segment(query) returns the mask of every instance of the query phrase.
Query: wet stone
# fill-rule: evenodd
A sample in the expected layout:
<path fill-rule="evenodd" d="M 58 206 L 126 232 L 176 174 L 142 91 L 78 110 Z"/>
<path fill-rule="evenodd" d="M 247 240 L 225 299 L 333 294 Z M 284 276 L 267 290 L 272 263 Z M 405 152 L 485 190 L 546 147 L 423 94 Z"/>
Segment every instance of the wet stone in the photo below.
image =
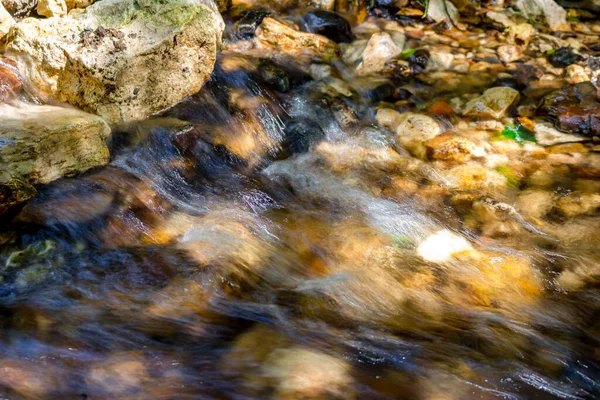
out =
<path fill-rule="evenodd" d="M 418 74 L 424 71 L 427 67 L 429 60 L 430 54 L 428 50 L 424 49 L 418 49 L 409 59 L 409 63 L 412 73 Z"/>
<path fill-rule="evenodd" d="M 233 26 L 234 32 L 237 38 L 242 39 L 249 39 L 253 37 L 255 32 L 257 28 L 265 17 L 269 16 L 271 13 L 265 9 L 259 8 L 250 10 L 243 15 Z"/>
<path fill-rule="evenodd" d="M 294 87 L 302 84 L 309 80 L 310 76 L 297 68 L 292 64 L 279 63 L 266 59 L 262 59 L 259 64 L 258 69 L 260 77 L 265 84 L 272 89 L 282 93 L 287 93 Z"/>
<path fill-rule="evenodd" d="M 385 32 L 380 32 L 372 34 L 361 56 L 361 61 L 356 70 L 356 74 L 360 76 L 374 75 L 381 72 L 384 69 L 385 63 L 398 55 L 402 52 L 402 47 L 397 44 L 391 36 L 391 35 Z"/>
<path fill-rule="evenodd" d="M 582 60 L 582 56 L 574 52 L 573 48 L 563 47 L 553 52 L 548 58 L 548 60 L 553 67 L 563 68 L 576 63 Z"/>
<path fill-rule="evenodd" d="M 517 90 L 521 90 L 525 88 L 527 86 L 522 84 L 519 80 L 519 79 L 512 75 L 508 74 L 503 74 L 497 78 L 495 82 L 494 80 L 493 86 L 497 86 L 508 87 Z"/>
<path fill-rule="evenodd" d="M 498 119 L 504 117 L 509 112 L 513 105 L 519 101 L 520 97 L 519 92 L 509 87 L 495 87 L 487 90 L 479 97 L 470 101 L 465 107 L 464 116 L 474 117 L 491 118 Z"/>
<path fill-rule="evenodd" d="M 538 115 L 545 116 L 553 120 L 556 128 L 564 132 L 577 133 L 591 136 L 600 135 L 600 103 L 598 100 L 598 89 L 590 82 L 583 82 L 578 84 L 568 85 L 545 96 L 540 104 L 537 111 Z"/>
<path fill-rule="evenodd" d="M 310 11 L 303 15 L 301 19 L 301 27 L 307 32 L 318 34 L 322 35 L 338 43 L 345 42 L 352 42 L 353 36 L 348 21 L 338 14 L 329 11 L 321 10 L 317 10 L 313 11 Z"/>

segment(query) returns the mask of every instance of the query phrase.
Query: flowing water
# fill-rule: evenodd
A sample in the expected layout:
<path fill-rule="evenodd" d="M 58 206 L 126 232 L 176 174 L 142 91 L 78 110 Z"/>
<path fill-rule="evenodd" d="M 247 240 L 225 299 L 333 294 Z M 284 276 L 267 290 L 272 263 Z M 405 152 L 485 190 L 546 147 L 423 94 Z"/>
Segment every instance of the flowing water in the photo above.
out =
<path fill-rule="evenodd" d="M 2 233 L 0 297 L 0 391 L 5 398 L 96 399 L 248 399 L 252 398 L 427 399 L 590 399 L 600 396 L 600 315 L 598 221 L 593 214 L 575 220 L 550 218 L 543 228 L 520 215 L 505 223 L 511 227 L 506 235 L 485 235 L 486 213 L 477 225 L 469 224 L 458 195 L 473 195 L 453 190 L 446 173 L 457 166 L 433 165 L 410 156 L 387 130 L 376 124 L 373 91 L 348 77 L 354 96 L 333 95 L 329 85 L 311 78 L 305 66 L 283 63 L 275 66 L 286 78 L 275 82 L 262 74 L 270 60 L 222 52 L 212 77 L 201 92 L 159 117 L 113 132 L 111 165 L 45 186 Z M 475 191 L 510 205 L 534 184 L 498 189 L 493 184 Z M 551 187 L 557 192 L 575 190 L 577 179 L 568 177 Z M 449 259 L 442 254 L 449 244 L 463 250 Z M 417 94 L 424 84 L 413 81 L 411 90 Z M 338 65 L 340 76 L 349 73 Z"/>

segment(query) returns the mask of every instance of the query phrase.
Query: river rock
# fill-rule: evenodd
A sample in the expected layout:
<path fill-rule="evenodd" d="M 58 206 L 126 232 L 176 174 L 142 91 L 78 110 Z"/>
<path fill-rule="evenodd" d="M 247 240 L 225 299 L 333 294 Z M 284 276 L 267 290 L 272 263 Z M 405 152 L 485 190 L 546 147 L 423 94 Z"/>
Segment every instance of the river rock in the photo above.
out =
<path fill-rule="evenodd" d="M 39 15 L 47 17 L 58 17 L 63 16 L 67 14 L 67 5 L 65 0 L 39 0 L 36 11 Z"/>
<path fill-rule="evenodd" d="M 109 152 L 105 142 L 111 132 L 106 122 L 99 117 L 76 110 L 52 106 L 13 105 L 3 104 L 0 108 L 0 162 L 1 169 L 34 185 L 47 183 L 64 176 L 73 175 L 94 167 L 106 164 L 109 160 Z"/>
<path fill-rule="evenodd" d="M 313 10 L 315 11 L 310 11 L 303 15 L 301 19 L 301 24 L 304 30 L 308 32 L 322 35 L 336 42 L 351 42 L 353 37 L 350 26 L 347 20 L 338 14 L 329 11 L 321 10 Z"/>
<path fill-rule="evenodd" d="M 553 120 L 556 128 L 563 132 L 578 133 L 591 136 L 600 135 L 600 101 L 598 101 L 598 89 L 590 82 L 583 82 L 578 84 L 568 85 L 545 96 L 537 110 L 537 114 L 547 117 Z"/>
<path fill-rule="evenodd" d="M 485 91 L 481 96 L 470 101 L 466 104 L 464 114 L 465 116 L 483 118 L 488 118 L 499 119 L 505 116 L 513 105 L 519 101 L 520 97 L 519 93 L 517 90 L 507 87 L 494 87 Z"/>
<path fill-rule="evenodd" d="M 385 63 L 402 52 L 403 43 L 397 44 L 389 34 L 385 32 L 379 32 L 373 34 L 369 40 L 361 56 L 362 60 L 356 69 L 356 74 L 362 76 L 375 74 L 383 70 Z"/>
<path fill-rule="evenodd" d="M 582 60 L 584 58 L 575 52 L 572 48 L 568 47 L 561 47 L 553 52 L 548 58 L 551 65 L 557 68 L 565 68 Z"/>
<path fill-rule="evenodd" d="M 545 216 L 553 209 L 556 199 L 556 194 L 550 191 L 531 189 L 520 193 L 516 200 L 516 204 L 515 205 L 518 212 L 523 216 L 527 218 L 541 218 Z"/>
<path fill-rule="evenodd" d="M 261 367 L 263 376 L 270 378 L 276 383 L 275 390 L 275 399 L 282 399 L 353 398 L 351 387 L 353 382 L 349 372 L 350 368 L 348 363 L 338 358 L 301 347 L 293 347 L 285 349 L 277 349 L 270 355 Z"/>
<path fill-rule="evenodd" d="M 321 35 L 311 33 L 301 32 L 283 23 L 272 18 L 266 17 L 262 22 L 255 32 L 255 36 L 257 47 L 283 53 L 292 57 L 307 56 L 313 59 L 321 59 L 327 61 L 338 55 L 339 50 L 337 44 L 329 39 Z"/>
<path fill-rule="evenodd" d="M 600 206 L 600 194 L 596 193 L 584 193 L 574 192 L 559 198 L 556 204 L 556 211 L 561 215 L 568 218 L 576 217 L 582 215 L 595 213 Z"/>
<path fill-rule="evenodd" d="M 411 113 L 402 114 L 397 120 L 397 124 L 395 129 L 396 137 L 401 144 L 414 155 L 420 158 L 425 158 L 427 151 L 425 144 L 428 140 L 432 139 L 441 134 L 442 130 L 438 122 L 433 118 L 423 114 Z"/>
<path fill-rule="evenodd" d="M 215 60 L 217 43 L 221 34 L 222 18 L 209 7 L 182 0 L 167 0 L 160 2 L 149 0 L 103 0 L 94 4 L 81 13 L 71 14 L 68 18 L 27 19 L 16 25 L 7 38 L 6 55 L 18 62 L 19 68 L 40 90 L 40 96 L 48 96 L 101 116 L 113 123 L 143 119 L 173 105 L 198 91 L 211 74 Z"/>
<path fill-rule="evenodd" d="M 535 137 L 537 142 L 542 145 L 547 146 L 551 146 L 556 144 L 578 142 L 585 140 L 580 136 L 572 134 L 563 133 L 554 128 L 553 124 L 546 122 L 539 122 L 535 124 Z"/>
<path fill-rule="evenodd" d="M 236 38 L 243 39 L 249 39 L 253 37 L 257 28 L 266 16 L 270 15 L 272 13 L 266 9 L 260 8 L 255 8 L 257 9 L 252 9 L 243 14 L 243 16 L 233 25 L 234 29 L 234 34 Z"/>
<path fill-rule="evenodd" d="M 451 52 L 437 51 L 431 51 L 430 54 L 428 61 L 427 59 L 426 70 L 427 72 L 434 71 L 444 71 L 449 70 L 452 66 L 454 60 L 454 56 Z"/>
<path fill-rule="evenodd" d="M 468 139 L 449 134 L 444 134 L 435 137 L 429 140 L 424 143 L 427 153 L 428 158 L 434 160 L 440 160 L 462 162 L 466 161 L 474 157 L 482 157 L 486 154 L 484 150 Z"/>
<path fill-rule="evenodd" d="M 395 133 L 397 140 L 412 153 L 418 157 L 424 158 L 428 152 L 425 143 L 441 134 L 442 130 L 439 123 L 433 118 L 427 115 L 415 113 L 400 113 L 394 110 L 385 108 L 378 110 L 376 117 L 377 121 L 381 126 L 388 127 L 391 131 Z"/>
<path fill-rule="evenodd" d="M 500 60 L 505 63 L 511 63 L 520 59 L 523 58 L 523 53 L 520 47 L 516 45 L 503 45 L 498 47 L 497 52 Z"/>
<path fill-rule="evenodd" d="M 573 84 L 590 81 L 590 78 L 586 72 L 584 67 L 576 64 L 572 64 L 565 68 L 565 78 L 569 84 Z"/>

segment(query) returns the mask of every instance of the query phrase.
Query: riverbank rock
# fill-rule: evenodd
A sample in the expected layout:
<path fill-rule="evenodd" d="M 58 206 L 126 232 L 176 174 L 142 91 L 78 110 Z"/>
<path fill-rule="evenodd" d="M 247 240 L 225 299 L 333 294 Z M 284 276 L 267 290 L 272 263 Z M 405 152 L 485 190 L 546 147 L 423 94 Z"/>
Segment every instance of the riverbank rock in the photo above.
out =
<path fill-rule="evenodd" d="M 117 123 L 143 119 L 175 104 L 198 91 L 212 72 L 222 25 L 222 18 L 208 6 L 182 0 L 167 0 L 160 2 L 148 0 L 104 0 L 95 3 L 83 12 L 72 13 L 67 18 L 27 19 L 14 26 L 7 38 L 6 55 L 17 61 L 19 68 L 40 90 L 40 97 L 50 97 L 101 116 L 110 122 Z"/>
<path fill-rule="evenodd" d="M 0 109 L 0 168 L 15 177 L 19 177 L 31 185 L 44 184 L 65 176 L 73 175 L 91 168 L 106 164 L 109 160 L 109 152 L 105 142 L 111 132 L 105 121 L 98 117 L 77 110 L 50 106 L 13 105 L 3 104 Z"/>

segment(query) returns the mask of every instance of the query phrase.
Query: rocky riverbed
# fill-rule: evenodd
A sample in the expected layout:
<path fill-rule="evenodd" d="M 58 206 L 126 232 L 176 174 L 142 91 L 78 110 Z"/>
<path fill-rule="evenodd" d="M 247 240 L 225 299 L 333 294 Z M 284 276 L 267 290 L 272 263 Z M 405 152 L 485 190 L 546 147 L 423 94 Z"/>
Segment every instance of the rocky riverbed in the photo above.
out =
<path fill-rule="evenodd" d="M 12 399 L 90 398 L 95 399 L 446 399 L 539 398 L 590 399 L 600 397 L 600 99 L 600 2 L 592 1 L 334 0 L 76 0 L 1 0 L 0 27 L 0 395 Z"/>

